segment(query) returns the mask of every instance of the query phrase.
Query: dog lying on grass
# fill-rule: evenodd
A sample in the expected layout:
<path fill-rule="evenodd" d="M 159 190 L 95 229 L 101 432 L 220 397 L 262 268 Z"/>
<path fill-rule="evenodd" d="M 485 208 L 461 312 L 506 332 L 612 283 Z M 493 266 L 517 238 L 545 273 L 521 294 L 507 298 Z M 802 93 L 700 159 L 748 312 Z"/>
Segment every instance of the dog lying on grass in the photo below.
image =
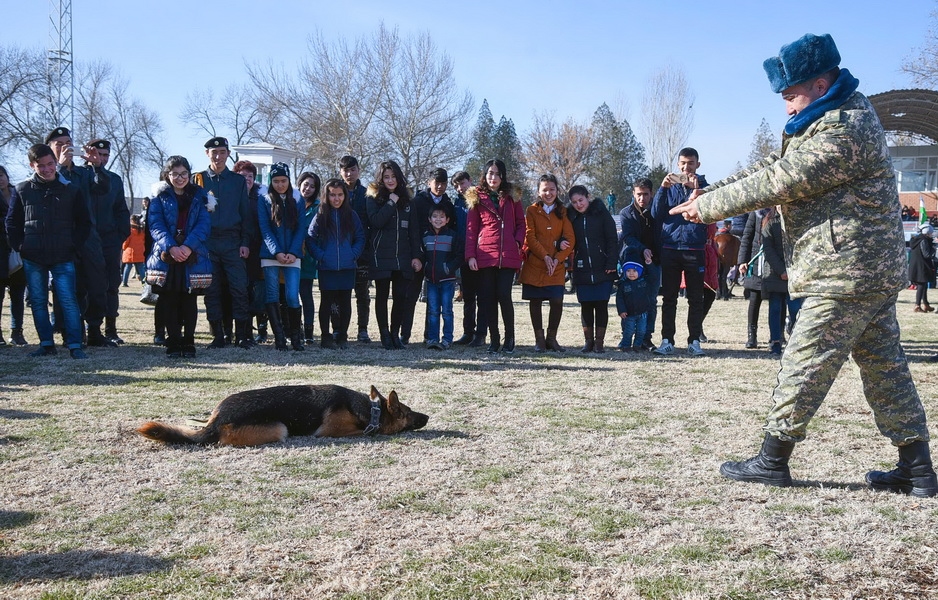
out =
<path fill-rule="evenodd" d="M 148 438 L 169 443 L 186 444 L 214 444 L 240 446 L 250 446 L 283 441 L 289 436 L 343 437 L 376 434 L 388 435 L 422 428 L 427 424 L 429 416 L 413 411 L 399 400 L 394 390 L 385 399 L 373 385 L 369 396 L 337 385 L 295 385 L 244 391 L 230 395 L 217 406 L 203 428 L 195 429 L 149 421 L 137 429 L 140 434 Z"/>

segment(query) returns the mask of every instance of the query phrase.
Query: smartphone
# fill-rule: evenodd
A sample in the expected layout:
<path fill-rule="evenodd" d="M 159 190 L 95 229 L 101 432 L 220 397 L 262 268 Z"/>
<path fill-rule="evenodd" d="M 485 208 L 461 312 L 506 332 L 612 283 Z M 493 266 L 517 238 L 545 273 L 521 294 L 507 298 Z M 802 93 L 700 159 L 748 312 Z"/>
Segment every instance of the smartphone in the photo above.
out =
<path fill-rule="evenodd" d="M 688 183 L 689 179 L 687 175 L 682 173 L 670 173 L 669 178 L 672 184 L 683 184 Z"/>

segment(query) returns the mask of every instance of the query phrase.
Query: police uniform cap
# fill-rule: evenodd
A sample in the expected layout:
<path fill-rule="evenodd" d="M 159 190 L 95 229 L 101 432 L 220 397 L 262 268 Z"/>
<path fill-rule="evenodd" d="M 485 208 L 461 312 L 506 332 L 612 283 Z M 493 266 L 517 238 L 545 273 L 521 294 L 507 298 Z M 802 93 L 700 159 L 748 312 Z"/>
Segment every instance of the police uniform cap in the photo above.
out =
<path fill-rule="evenodd" d="M 203 146 L 207 149 L 223 147 L 228 148 L 228 141 L 225 137 L 217 136 L 208 140 Z"/>
<path fill-rule="evenodd" d="M 72 137 L 69 129 L 65 127 L 57 127 L 50 132 L 45 138 L 44 143 L 47 144 L 52 140 L 59 137 L 65 136 Z"/>
<path fill-rule="evenodd" d="M 97 149 L 105 150 L 109 150 L 112 144 L 107 140 L 99 138 L 92 140 L 88 145 Z"/>

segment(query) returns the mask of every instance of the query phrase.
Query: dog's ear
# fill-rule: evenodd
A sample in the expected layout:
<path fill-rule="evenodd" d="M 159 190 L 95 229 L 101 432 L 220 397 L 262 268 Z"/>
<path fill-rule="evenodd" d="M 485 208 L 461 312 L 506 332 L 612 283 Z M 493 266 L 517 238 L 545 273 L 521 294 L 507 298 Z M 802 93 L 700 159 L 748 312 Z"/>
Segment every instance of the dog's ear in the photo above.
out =
<path fill-rule="evenodd" d="M 374 385 L 372 385 L 370 391 L 370 396 L 371 400 L 375 400 L 377 398 L 381 397 L 381 395 L 378 391 Z"/>
<path fill-rule="evenodd" d="M 392 412 L 397 412 L 400 408 L 400 402 L 397 394 L 395 390 L 392 390 L 388 396 L 386 401 L 388 410 Z"/>

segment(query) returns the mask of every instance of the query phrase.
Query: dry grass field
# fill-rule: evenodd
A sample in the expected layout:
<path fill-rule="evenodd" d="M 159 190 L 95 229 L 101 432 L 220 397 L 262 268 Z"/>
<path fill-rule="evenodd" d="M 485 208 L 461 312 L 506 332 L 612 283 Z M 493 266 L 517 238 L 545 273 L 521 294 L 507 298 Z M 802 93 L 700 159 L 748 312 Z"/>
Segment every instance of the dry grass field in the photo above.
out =
<path fill-rule="evenodd" d="M 90 360 L 26 357 L 32 347 L 0 349 L 0 598 L 344 599 L 529 598 L 759 599 L 764 598 L 938 598 L 938 501 L 871 492 L 862 484 L 867 470 L 892 468 L 897 453 L 874 427 L 854 364 L 846 365 L 791 463 L 797 486 L 783 490 L 721 479 L 719 464 L 755 453 L 777 368 L 766 348 L 744 351 L 745 301 L 716 302 L 706 324 L 708 357 L 698 358 L 623 354 L 581 355 L 578 307 L 569 296 L 560 335 L 566 354 L 534 354 L 526 306 L 515 288 L 519 346 L 514 356 L 491 356 L 482 349 L 457 348 L 440 353 L 412 345 L 400 352 L 354 343 L 347 351 L 203 350 L 208 338 L 203 314 L 197 358 L 173 362 L 151 344 L 151 310 L 136 301 L 139 287 L 123 288 L 120 331 L 129 344 L 119 349 L 89 349 Z M 427 428 L 403 436 L 354 439 L 289 438 L 286 443 L 248 449 L 165 446 L 139 437 L 133 429 L 151 417 L 176 423 L 203 416 L 227 394 L 248 388 L 309 382 L 334 383 L 365 391 L 373 384 L 386 393 L 395 388 L 407 405 L 431 416 Z M 938 348 L 938 315 L 912 313 L 912 292 L 902 292 L 899 307 L 905 347 L 930 419 L 937 418 L 938 364 L 926 361 Z M 37 342 L 27 310 L 27 339 Z"/>

